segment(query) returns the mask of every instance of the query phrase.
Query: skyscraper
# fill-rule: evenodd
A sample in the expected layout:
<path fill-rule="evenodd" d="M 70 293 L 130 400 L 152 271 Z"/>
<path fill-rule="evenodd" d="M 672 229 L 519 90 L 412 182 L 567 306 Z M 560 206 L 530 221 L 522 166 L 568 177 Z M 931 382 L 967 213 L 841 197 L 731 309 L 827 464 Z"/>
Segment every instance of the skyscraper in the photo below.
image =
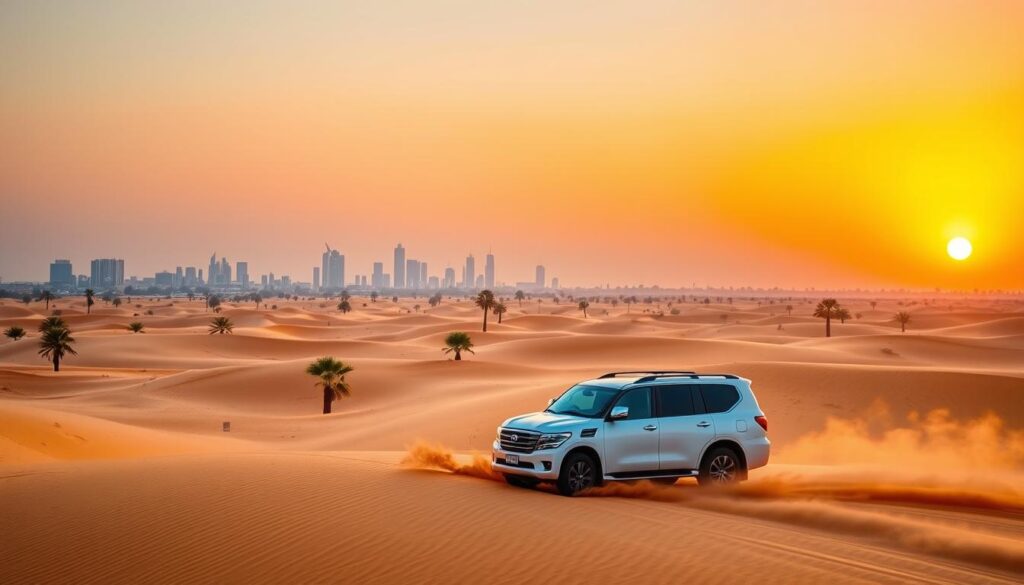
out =
<path fill-rule="evenodd" d="M 420 288 L 424 288 L 427 287 L 428 279 L 428 271 L 426 262 L 419 262 L 419 272 L 418 283 Z"/>
<path fill-rule="evenodd" d="M 551 288 L 556 290 L 559 289 L 560 285 L 559 278 L 555 277 L 551 279 Z"/>
<path fill-rule="evenodd" d="M 379 290 L 385 287 L 384 281 L 383 264 L 382 262 L 373 262 L 373 270 L 371 280 L 372 288 L 378 290 Z"/>
<path fill-rule="evenodd" d="M 216 253 L 214 252 L 210 258 L 209 264 L 209 268 L 207 272 L 207 285 L 212 286 L 217 284 L 219 279 L 218 278 L 219 266 L 216 259 Z"/>
<path fill-rule="evenodd" d="M 487 289 L 493 289 L 495 285 L 495 267 L 493 254 L 488 253 L 485 262 L 485 279 L 484 284 Z"/>
<path fill-rule="evenodd" d="M 411 259 L 407 259 L 405 267 L 405 278 L 406 276 L 405 288 L 411 289 L 415 289 L 419 288 L 420 264 L 417 260 Z"/>
<path fill-rule="evenodd" d="M 329 272 L 326 279 L 330 288 L 343 288 L 345 281 L 345 273 L 344 256 L 337 250 L 332 250 L 330 255 Z"/>
<path fill-rule="evenodd" d="M 344 264 L 344 257 L 337 249 L 331 249 L 329 245 L 325 244 L 326 250 L 322 255 L 322 264 L 321 281 L 324 289 L 339 289 L 343 288 L 345 283 L 344 276 L 345 269 Z"/>
<path fill-rule="evenodd" d="M 244 261 L 236 262 L 236 279 L 243 289 L 249 288 L 249 283 L 248 264 Z"/>
<path fill-rule="evenodd" d="M 466 258 L 465 265 L 463 288 L 475 288 L 475 261 L 473 255 L 471 254 Z"/>
<path fill-rule="evenodd" d="M 172 286 L 176 288 L 183 286 L 184 282 L 184 274 L 183 269 L 180 265 L 176 269 L 174 277 L 172 282 Z"/>
<path fill-rule="evenodd" d="M 232 270 L 230 265 L 226 258 L 222 258 L 219 266 L 217 284 L 226 286 L 232 283 Z"/>
<path fill-rule="evenodd" d="M 197 273 L 196 267 L 191 266 L 185 268 L 184 279 L 184 285 L 188 287 L 193 287 L 199 285 L 199 278 L 201 278 L 201 270 L 198 278 Z"/>
<path fill-rule="evenodd" d="M 394 271 L 393 286 L 398 289 L 405 288 L 406 282 L 406 275 L 405 271 L 406 265 L 405 250 L 400 242 L 394 250 Z"/>
<path fill-rule="evenodd" d="M 313 267 L 313 287 L 314 291 L 318 291 L 320 288 L 320 283 L 321 267 Z"/>
<path fill-rule="evenodd" d="M 446 267 L 444 274 L 444 279 L 442 285 L 443 288 L 454 288 L 456 284 L 456 278 L 454 269 L 450 267 Z"/>
<path fill-rule="evenodd" d="M 545 288 L 546 284 L 545 267 L 542 265 L 536 265 L 536 278 L 535 283 L 537 287 L 541 289 Z"/>
<path fill-rule="evenodd" d="M 96 288 L 112 288 L 122 286 L 124 281 L 124 261 L 121 259 L 95 259 L 91 261 L 90 286 Z"/>
<path fill-rule="evenodd" d="M 71 262 L 66 259 L 57 259 L 50 264 L 49 279 L 51 286 L 57 287 L 74 288 L 76 284 L 76 280 L 73 271 Z"/>

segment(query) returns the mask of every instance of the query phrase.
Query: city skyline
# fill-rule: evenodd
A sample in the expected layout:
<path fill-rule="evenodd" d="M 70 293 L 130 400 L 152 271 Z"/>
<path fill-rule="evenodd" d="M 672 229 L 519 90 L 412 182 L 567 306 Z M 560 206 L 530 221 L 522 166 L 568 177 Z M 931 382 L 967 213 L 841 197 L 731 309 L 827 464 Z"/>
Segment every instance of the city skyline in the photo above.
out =
<path fill-rule="evenodd" d="M 466 257 L 462 280 L 455 281 L 453 268 L 449 265 L 436 273 L 430 273 L 430 262 L 405 257 L 405 249 L 400 242 L 394 249 L 395 269 L 402 281 L 397 283 L 394 276 L 383 271 L 384 261 L 373 261 L 371 270 L 353 274 L 351 279 L 345 277 L 346 257 L 341 251 L 325 243 L 326 251 L 321 254 L 321 265 L 313 266 L 310 274 L 312 278 L 307 282 L 301 276 L 294 280 L 290 274 L 279 274 L 282 280 L 277 279 L 273 271 L 260 273 L 260 286 L 272 288 L 283 283 L 307 288 L 312 291 L 357 288 L 408 290 L 450 288 L 480 289 L 513 284 L 496 279 L 496 257 L 490 251 L 486 256 L 485 274 L 475 274 L 473 254 Z M 11 283 L 21 282 L 37 283 L 68 290 L 80 289 L 85 286 L 111 288 L 133 285 L 165 287 L 177 289 L 202 287 L 211 288 L 239 288 L 247 291 L 257 288 L 249 273 L 249 260 L 234 261 L 234 274 L 229 259 L 214 252 L 209 257 L 205 280 L 202 269 L 186 263 L 175 266 L 174 271 L 164 269 L 151 273 L 125 271 L 125 259 L 92 259 L 88 274 L 74 272 L 74 262 L 65 258 L 56 258 L 49 263 L 49 280 L 7 281 Z M 525 283 L 528 288 L 545 289 L 543 282 Z M 535 268 L 541 273 L 545 269 L 539 265 Z"/>

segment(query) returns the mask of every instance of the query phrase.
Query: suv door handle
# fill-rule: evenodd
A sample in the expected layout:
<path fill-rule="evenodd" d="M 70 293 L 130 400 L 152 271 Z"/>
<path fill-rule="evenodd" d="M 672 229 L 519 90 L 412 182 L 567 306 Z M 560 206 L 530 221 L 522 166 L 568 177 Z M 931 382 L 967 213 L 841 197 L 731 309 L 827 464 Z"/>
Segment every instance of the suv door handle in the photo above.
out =
<path fill-rule="evenodd" d="M 652 431 L 657 430 L 657 426 L 653 425 L 647 425 L 642 428 L 647 431 Z"/>
<path fill-rule="evenodd" d="M 697 424 L 696 426 L 703 428 L 710 426 L 710 423 L 706 421 L 702 421 L 698 423 Z"/>

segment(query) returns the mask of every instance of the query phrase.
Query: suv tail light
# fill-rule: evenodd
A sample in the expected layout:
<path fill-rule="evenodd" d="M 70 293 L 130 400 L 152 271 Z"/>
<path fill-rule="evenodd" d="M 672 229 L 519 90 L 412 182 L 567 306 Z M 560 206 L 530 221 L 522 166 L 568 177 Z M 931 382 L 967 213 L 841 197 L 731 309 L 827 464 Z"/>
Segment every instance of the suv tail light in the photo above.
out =
<path fill-rule="evenodd" d="M 766 433 L 768 430 L 768 422 L 765 416 L 761 415 L 759 416 L 755 416 L 754 419 L 764 430 Z"/>

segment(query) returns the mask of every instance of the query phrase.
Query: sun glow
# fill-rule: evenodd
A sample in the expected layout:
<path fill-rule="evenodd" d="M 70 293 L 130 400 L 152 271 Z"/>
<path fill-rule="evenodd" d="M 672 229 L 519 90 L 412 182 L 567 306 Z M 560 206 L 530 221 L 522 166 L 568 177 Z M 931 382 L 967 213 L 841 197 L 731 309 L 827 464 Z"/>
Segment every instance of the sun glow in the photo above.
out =
<path fill-rule="evenodd" d="M 950 257 L 959 261 L 964 260 L 970 256 L 972 252 L 972 245 L 970 241 L 963 237 L 955 237 L 948 242 L 947 247 L 947 252 Z"/>

